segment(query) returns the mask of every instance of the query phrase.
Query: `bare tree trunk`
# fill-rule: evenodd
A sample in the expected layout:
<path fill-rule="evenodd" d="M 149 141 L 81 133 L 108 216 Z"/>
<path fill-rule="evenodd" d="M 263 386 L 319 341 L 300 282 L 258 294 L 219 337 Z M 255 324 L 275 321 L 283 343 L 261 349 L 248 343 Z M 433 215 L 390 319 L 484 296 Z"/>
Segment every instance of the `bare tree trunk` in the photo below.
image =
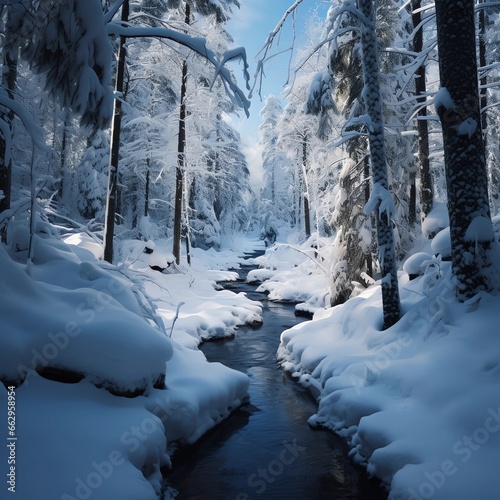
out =
<path fill-rule="evenodd" d="M 441 89 L 436 106 L 442 124 L 452 251 L 452 268 L 457 284 L 457 295 L 460 300 L 466 300 L 482 290 L 491 290 L 491 284 L 487 276 L 490 265 L 489 251 L 493 241 L 493 232 L 489 210 L 487 173 L 480 113 L 476 50 L 474 0 L 463 0 L 457 3 L 446 0 L 435 0 Z"/>
<path fill-rule="evenodd" d="M 366 154 L 364 160 L 363 158 L 364 165 L 363 169 L 365 181 L 365 206 L 370 199 L 371 192 L 370 185 L 368 181 L 370 177 L 370 165 L 369 156 L 370 155 Z M 373 278 L 373 259 L 371 249 L 370 247 L 367 252 L 365 257 L 366 265 L 366 271 L 369 276 Z"/>
<path fill-rule="evenodd" d="M 485 8 L 479 9 L 479 66 L 483 68 L 487 65 L 486 52 L 487 20 Z M 483 70 L 480 79 L 480 107 L 483 111 L 481 114 L 481 122 L 483 133 L 483 137 L 485 150 L 487 149 L 486 134 L 486 130 L 488 125 L 486 109 L 488 104 L 486 84 L 488 84 L 486 71 Z M 479 0 L 479 4 L 484 3 L 484 0 Z"/>
<path fill-rule="evenodd" d="M 148 158 L 146 159 L 147 167 L 146 173 L 145 192 L 144 214 L 145 217 L 149 216 L 148 215 L 149 211 L 149 207 L 150 185 L 150 159 Z"/>
<path fill-rule="evenodd" d="M 64 110 L 64 116 L 62 134 L 61 142 L 60 165 L 60 175 L 61 179 L 59 185 L 59 194 L 60 200 L 64 200 L 65 181 L 66 165 L 67 161 L 66 160 L 68 141 L 68 130 L 69 122 L 70 118 L 68 110 Z"/>
<path fill-rule="evenodd" d="M 0 132 L 0 190 L 2 194 L 0 201 L 0 213 L 6 210 L 10 209 L 11 203 L 12 179 L 12 167 L 11 152 L 7 150 L 12 139 L 12 132 L 14 113 L 10 110 L 6 110 L 0 113 L 0 118 L 5 124 L 3 128 L 4 132 L 11 136 L 7 138 Z M 8 10 L 3 51 L 3 67 L 2 86 L 7 89 L 7 94 L 10 99 L 14 99 L 14 92 L 17 79 L 18 67 L 18 46 L 14 39 L 15 35 L 10 28 L 10 17 L 15 15 L 12 9 L 16 9 L 16 6 L 8 6 Z M 7 233 L 2 231 L 1 240 L 5 241 Z"/>
<path fill-rule="evenodd" d="M 114 99 L 114 109 L 111 132 L 111 148 L 108 179 L 108 185 L 106 209 L 104 236 L 104 259 L 112 264 L 113 258 L 114 229 L 117 198 L 117 187 L 121 125 L 122 115 L 122 104 L 120 99 Z M 126 37 L 121 36 L 120 39 L 115 87 L 116 93 L 120 95 L 123 91 L 125 68 L 126 48 L 125 50 Z M 121 18 L 122 22 L 128 22 L 129 12 L 129 0 L 125 0 L 122 6 L 122 11 Z"/>
<path fill-rule="evenodd" d="M 187 71 L 188 73 L 187 61 L 183 61 L 180 101 L 179 128 L 178 135 L 178 157 L 176 171 L 176 184 L 174 208 L 173 254 L 177 264 L 180 265 L 182 226 L 183 194 L 184 190 L 184 178 L 185 158 L 186 136 L 185 122 L 186 116 Z M 188 26 L 190 22 L 190 5 L 186 1 L 185 12 L 185 22 Z"/>
<path fill-rule="evenodd" d="M 303 138 L 302 147 L 302 163 L 304 182 L 304 210 L 305 228 L 305 232 L 306 238 L 309 238 L 311 234 L 310 216 L 309 195 L 309 190 L 307 178 L 307 173 L 308 151 L 307 149 L 308 145 L 308 137 L 306 133 Z"/>
<path fill-rule="evenodd" d="M 379 64 L 374 12 L 372 0 L 359 0 L 359 8 L 365 19 L 362 32 L 363 72 L 365 89 L 364 93 L 367 113 L 370 119 L 369 135 L 372 181 L 380 197 L 390 196 L 386 160 L 383 117 L 379 78 Z M 395 324 L 400 318 L 400 305 L 395 252 L 395 247 L 392 223 L 388 210 L 380 211 L 382 197 L 377 201 L 375 212 L 380 264 L 384 323 L 383 328 L 388 328 Z"/>
<path fill-rule="evenodd" d="M 422 106 L 417 115 L 418 149 L 418 154 L 420 177 L 420 194 L 421 216 L 422 220 L 429 214 L 433 207 L 433 193 L 432 178 L 430 169 L 429 152 L 429 140 L 427 114 L 427 108 L 423 105 L 426 100 L 426 66 L 423 62 L 416 72 L 415 92 L 418 98 L 417 102 Z M 413 12 L 412 16 L 413 26 L 415 30 L 420 24 L 422 20 L 421 13 L 417 11 L 421 6 L 421 0 L 412 0 L 412 7 Z M 420 54 L 423 49 L 423 28 L 421 25 L 415 34 L 413 49 L 415 53 Z"/>

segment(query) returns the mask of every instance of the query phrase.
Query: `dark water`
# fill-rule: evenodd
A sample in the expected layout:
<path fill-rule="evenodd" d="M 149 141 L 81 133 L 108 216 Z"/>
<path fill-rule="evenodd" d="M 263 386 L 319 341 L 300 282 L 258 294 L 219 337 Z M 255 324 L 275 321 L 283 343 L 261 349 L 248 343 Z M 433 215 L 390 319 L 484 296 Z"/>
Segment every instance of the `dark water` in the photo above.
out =
<path fill-rule="evenodd" d="M 316 411 L 316 405 L 307 392 L 279 369 L 276 362 L 276 352 L 281 331 L 305 320 L 294 316 L 293 305 L 270 303 L 263 294 L 257 294 L 254 287 L 241 282 L 227 286 L 236 291 L 245 291 L 250 298 L 263 302 L 264 325 L 257 329 L 241 328 L 234 339 L 205 343 L 201 348 L 209 361 L 218 361 L 248 374 L 251 380 L 249 391 L 250 404 L 240 409 L 196 444 L 175 457 L 173 470 L 168 474 L 169 484 L 179 491 L 178 500 L 256 500 L 387 499 L 387 493 L 374 480 L 370 480 L 363 469 L 351 463 L 347 456 L 348 448 L 340 438 L 330 431 L 310 428 L 306 420 Z M 241 276 L 245 276 L 250 268 L 242 268 Z"/>

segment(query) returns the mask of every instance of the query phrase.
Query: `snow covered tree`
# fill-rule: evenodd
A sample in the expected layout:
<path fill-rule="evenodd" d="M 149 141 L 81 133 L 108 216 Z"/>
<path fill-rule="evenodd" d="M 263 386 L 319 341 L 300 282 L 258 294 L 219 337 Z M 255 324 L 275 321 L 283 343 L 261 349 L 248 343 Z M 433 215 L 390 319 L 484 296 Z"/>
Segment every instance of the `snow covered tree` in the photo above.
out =
<path fill-rule="evenodd" d="M 103 224 L 105 212 L 107 180 L 108 178 L 107 171 L 109 164 L 109 134 L 105 131 L 98 130 L 89 140 L 89 144 L 77 169 L 75 187 L 73 191 L 78 207 L 79 212 L 84 219 L 95 219 Z"/>
<path fill-rule="evenodd" d="M 278 145 L 279 131 L 278 123 L 283 112 L 281 101 L 278 97 L 271 95 L 266 98 L 264 106 L 261 111 L 262 122 L 259 128 L 259 142 L 262 148 L 262 165 L 264 173 L 264 185 L 262 189 L 260 199 L 261 206 L 259 210 L 262 239 L 272 243 L 280 232 L 287 231 L 291 224 L 294 208 L 290 203 L 291 198 L 289 189 L 293 184 L 290 179 L 289 161 L 285 151 Z"/>
<path fill-rule="evenodd" d="M 3 18 L 4 28 L 4 35 L 2 47 L 2 73 L 1 88 L 0 92 L 6 92 L 7 97 L 13 100 L 18 71 L 19 45 L 19 41 L 16 35 L 23 17 L 24 9 L 19 2 L 9 5 L 5 5 L 1 7 L 0 14 Z M 14 114 L 11 109 L 3 109 L 0 114 L 0 213 L 10 208 L 12 176 L 12 162 L 11 153 L 12 133 Z"/>
<path fill-rule="evenodd" d="M 368 12 L 372 2 L 357 2 L 347 1 L 332 6 L 327 17 L 327 33 L 325 37 L 330 43 L 330 56 L 327 71 L 320 72 L 311 84 L 308 111 L 320 115 L 320 123 L 326 123 L 323 115 L 337 111 L 344 119 L 340 139 L 335 142 L 344 146 L 349 158 L 342 169 L 334 214 L 337 231 L 336 256 L 332 270 L 331 303 L 336 304 L 347 299 L 353 287 L 353 281 L 363 281 L 360 277 L 365 271 L 372 275 L 371 245 L 370 241 L 371 221 L 365 212 L 364 207 L 370 197 L 369 181 L 371 164 L 375 199 L 385 196 L 385 202 L 390 201 L 383 114 L 382 101 L 378 72 L 382 70 L 387 73 L 392 63 L 387 56 L 379 60 L 379 54 L 393 43 L 399 20 L 395 4 L 392 0 L 377 1 L 377 11 Z M 384 322 L 387 327 L 397 320 L 399 313 L 399 302 L 397 289 L 395 259 L 390 255 L 394 250 L 391 214 L 381 218 L 379 213 L 377 228 L 381 272 L 384 298 Z M 395 165 L 399 164 L 399 142 L 391 139 L 390 153 Z M 384 79 L 384 99 L 388 102 L 393 91 Z M 399 126 L 392 112 L 389 116 L 391 125 Z M 324 137 L 324 127 L 320 127 L 319 134 Z M 399 130 L 394 135 L 399 137 Z"/>
<path fill-rule="evenodd" d="M 180 99 L 179 120 L 177 152 L 176 179 L 175 187 L 174 208 L 173 241 L 173 248 L 172 252 L 178 265 L 180 264 L 182 227 L 184 192 L 184 178 L 185 162 L 186 140 L 186 101 L 187 87 L 188 69 L 187 60 L 184 60 L 182 64 Z M 191 20 L 191 9 L 189 1 L 185 1 L 185 24 L 189 27 Z"/>
<path fill-rule="evenodd" d="M 375 213 L 381 277 L 384 323 L 384 328 L 388 328 L 397 322 L 400 316 L 400 308 L 394 237 L 391 217 L 393 213 L 393 202 L 389 191 L 384 136 L 384 124 L 380 91 L 379 74 L 380 69 L 375 24 L 375 18 L 372 0 L 359 0 L 359 8 L 363 17 L 362 36 L 364 91 L 364 97 L 369 124 L 370 159 L 373 188 L 369 204 Z"/>
<path fill-rule="evenodd" d="M 475 29 L 474 0 L 464 0 L 460 2 L 450 2 L 446 0 L 435 0 L 438 43 L 440 78 L 441 87 L 436 99 L 435 105 L 441 121 L 443 136 L 452 250 L 452 269 L 457 282 L 457 294 L 460 299 L 466 300 L 482 290 L 492 290 L 492 284 L 488 275 L 491 271 L 490 251 L 494 240 L 488 200 L 488 183 L 481 123 L 478 84 Z"/>
<path fill-rule="evenodd" d="M 106 201 L 106 212 L 104 232 L 104 259 L 112 264 L 113 258 L 114 232 L 115 218 L 116 214 L 118 173 L 121 125 L 123 112 L 121 99 L 124 88 L 124 81 L 126 58 L 126 51 L 125 46 L 126 40 L 126 36 L 120 36 L 119 42 L 117 68 L 115 79 L 115 92 L 121 97 L 118 99 L 114 99 L 112 127 L 111 128 L 110 159 L 108 177 L 108 187 Z M 129 0 L 124 0 L 122 7 L 121 20 L 123 24 L 128 23 L 129 17 Z"/>
<path fill-rule="evenodd" d="M 105 28 L 105 21 L 101 0 L 50 0 L 43 2 L 30 2 L 30 11 L 25 11 L 21 28 L 18 34 L 25 42 L 22 48 L 23 55 L 31 64 L 34 70 L 45 75 L 47 89 L 58 99 L 63 107 L 67 106 L 80 116 L 84 124 L 99 127 L 107 124 L 111 117 L 112 89 L 108 86 L 111 79 L 110 63 L 112 50 Z"/>
<path fill-rule="evenodd" d="M 108 32 L 118 35 L 123 39 L 130 37 L 138 38 L 147 37 L 156 37 L 169 39 L 193 50 L 204 57 L 215 67 L 217 72 L 215 76 L 219 76 L 223 81 L 226 90 L 235 103 L 242 106 L 247 110 L 250 103 L 234 82 L 231 74 L 218 60 L 214 52 L 207 48 L 205 39 L 197 38 L 162 27 L 145 27 L 132 28 L 122 21 L 121 23 L 114 23 L 108 24 Z M 114 219 L 109 210 L 106 217 L 106 239 L 105 260 L 112 260 L 112 248 Z M 207 5 L 203 2 L 194 2 L 194 7 L 202 9 L 215 9 L 215 12 L 229 12 L 231 4 L 238 4 L 234 0 L 220 3 Z M 180 258 L 180 250 L 176 250 L 180 239 L 179 222 L 182 209 L 178 210 L 179 218 L 174 216 L 174 242 L 176 259 Z M 243 50 L 233 50 L 222 55 L 222 63 L 235 58 L 246 58 Z M 181 200 L 181 208 L 183 204 L 181 195 L 176 195 L 176 205 L 178 206 L 177 199 Z M 244 68 L 246 80 L 248 77 L 246 70 L 247 66 L 245 61 Z M 110 167 L 110 175 L 114 175 L 114 169 Z M 112 162 L 114 157 L 112 152 L 110 161 Z M 177 158 L 184 157 L 180 153 Z M 177 189 L 178 193 L 184 189 Z M 113 186 L 110 179 L 110 188 Z M 180 119 L 181 125 L 184 120 Z M 181 134 L 179 140 L 183 139 Z"/>

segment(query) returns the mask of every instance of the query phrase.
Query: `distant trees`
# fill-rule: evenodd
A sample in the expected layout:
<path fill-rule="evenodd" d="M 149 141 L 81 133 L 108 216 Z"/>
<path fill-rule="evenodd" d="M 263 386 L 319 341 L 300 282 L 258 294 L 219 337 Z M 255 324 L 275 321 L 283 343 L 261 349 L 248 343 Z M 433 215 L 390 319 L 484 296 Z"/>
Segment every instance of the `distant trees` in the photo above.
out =
<path fill-rule="evenodd" d="M 104 176 L 109 169 L 111 178 L 105 232 L 105 259 L 112 261 L 115 221 L 128 226 L 128 234 L 151 233 L 152 225 L 140 223 L 142 218 L 153 210 L 156 224 L 163 224 L 162 234 L 171 236 L 170 202 L 173 192 L 169 183 L 173 166 L 167 150 L 174 142 L 171 114 L 178 97 L 175 78 L 169 78 L 178 56 L 172 49 L 163 45 L 164 50 L 153 65 L 151 57 L 138 58 L 141 49 L 153 54 L 158 44 L 132 43 L 137 37 L 162 39 L 187 48 L 179 51 L 180 57 L 187 57 L 190 51 L 201 54 L 195 65 L 201 67 L 203 59 L 209 62 L 203 69 L 205 90 L 217 79 L 219 83 L 218 99 L 233 102 L 227 109 L 230 114 L 236 105 L 247 109 L 250 103 L 224 64 L 230 59 L 243 59 L 244 74 L 247 80 L 245 55 L 242 49 L 226 50 L 227 46 L 215 51 L 193 30 L 188 34 L 173 30 L 165 22 L 168 16 L 172 20 L 184 3 L 171 0 L 148 0 L 134 2 L 131 23 L 126 23 L 128 2 L 110 2 L 74 0 L 67 2 L 55 0 L 49 2 L 8 2 L 1 6 L 0 11 L 6 31 L 1 45 L 4 63 L 0 105 L 0 167 L 1 211 L 0 228 L 4 229 L 13 212 L 7 211 L 11 201 L 12 122 L 15 115 L 19 116 L 38 146 L 43 147 L 43 132 L 54 148 L 53 160 L 40 179 L 38 197 L 49 196 L 51 208 L 61 203 L 63 211 L 50 210 L 53 215 L 75 218 L 95 218 L 102 223 L 103 210 L 102 201 Z M 239 214 L 236 218 L 245 219 L 243 206 L 250 200 L 244 180 L 249 176 L 237 136 L 219 113 L 217 120 L 223 143 L 220 153 L 227 163 L 219 162 L 217 175 L 225 179 L 231 196 L 223 197 L 211 196 L 210 204 L 223 204 L 215 210 L 223 227 L 229 226 L 231 204 Z M 17 71 L 17 58 L 21 54 L 23 81 L 31 81 L 25 77 L 31 71 L 23 61 L 27 61 L 40 76 L 33 80 L 36 85 L 46 83 L 51 99 L 40 88 L 40 121 L 44 130 L 35 126 L 29 112 L 13 100 Z M 217 30 L 228 18 L 232 8 L 239 6 L 238 0 L 189 0 L 194 13 L 212 20 L 204 27 Z M 123 112 L 112 113 L 113 94 L 111 89 L 112 49 L 109 34 L 122 38 L 119 70 L 114 79 L 119 96 L 116 109 Z M 126 118 L 113 129 L 111 155 L 104 153 L 110 138 L 98 130 L 107 126 L 111 117 L 122 116 Z M 152 75 L 151 67 L 159 67 L 162 57 L 168 57 L 168 64 L 161 64 L 167 75 Z M 184 189 L 182 211 L 187 214 L 189 203 L 189 189 Z M 16 180 L 24 186 L 28 176 L 16 168 Z M 30 154 L 16 151 L 16 159 L 28 162 Z M 129 65 L 125 63 L 125 40 L 129 41 Z M 121 8 L 123 20 L 113 20 Z M 102 165 L 108 155 L 111 168 Z M 234 166 L 235 176 L 224 174 Z M 118 132 L 125 126 L 126 130 L 120 139 Z M 201 196 L 201 192 L 192 189 L 193 196 Z M 141 65 L 145 71 L 140 75 L 136 72 Z M 37 166 L 47 161 L 39 157 Z M 60 184 L 51 197 L 56 182 Z M 80 118 L 80 129 L 74 118 Z M 14 197 L 25 192 L 17 190 Z M 25 100 L 27 108 L 33 105 Z M 194 107 L 187 115 L 194 114 Z"/>
<path fill-rule="evenodd" d="M 278 145 L 279 135 L 279 124 L 283 113 L 283 109 L 279 98 L 270 94 L 266 99 L 261 112 L 262 123 L 259 128 L 259 142 L 262 148 L 262 164 L 264 175 L 264 184 L 260 196 L 259 222 L 263 239 L 272 243 L 280 233 L 286 232 L 291 227 L 294 207 L 289 201 L 294 199 L 291 190 L 292 186 L 291 173 L 285 151 Z"/>

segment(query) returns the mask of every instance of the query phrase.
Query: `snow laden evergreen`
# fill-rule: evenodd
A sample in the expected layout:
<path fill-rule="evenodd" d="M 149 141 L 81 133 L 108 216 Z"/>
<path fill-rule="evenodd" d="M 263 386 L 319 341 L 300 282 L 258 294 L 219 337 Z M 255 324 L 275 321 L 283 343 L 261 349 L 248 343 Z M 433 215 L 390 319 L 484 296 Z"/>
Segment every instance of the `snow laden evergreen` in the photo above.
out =
<path fill-rule="evenodd" d="M 84 220 L 94 219 L 102 224 L 104 220 L 104 212 L 109 160 L 109 135 L 104 131 L 97 131 L 89 140 L 89 145 L 84 154 L 81 163 L 77 168 L 75 177 L 76 181 L 76 189 L 72 190 L 77 201 L 78 209 Z"/>
<path fill-rule="evenodd" d="M 278 145 L 278 139 L 279 135 L 278 124 L 283 111 L 280 99 L 275 96 L 271 95 L 266 98 L 261 114 L 262 122 L 259 128 L 259 141 L 262 148 L 262 165 L 264 173 L 264 184 L 260 195 L 259 222 L 262 236 L 268 243 L 272 244 L 280 233 L 287 233 L 290 227 L 294 213 L 294 208 L 290 201 L 293 196 L 290 189 L 293 184 L 291 180 L 291 174 L 286 154 Z"/>
<path fill-rule="evenodd" d="M 320 116 L 319 136 L 324 138 L 331 132 L 323 115 L 336 111 L 342 113 L 345 120 L 340 137 L 334 143 L 338 146 L 343 145 L 349 157 L 341 173 L 335 223 L 337 228 L 336 253 L 337 259 L 332 269 L 332 285 L 331 302 L 335 304 L 345 301 L 353 290 L 353 282 L 365 281 L 364 276 L 373 275 L 371 232 L 371 219 L 363 210 L 370 197 L 369 178 L 369 165 L 371 161 L 375 196 L 381 196 L 380 186 L 387 190 L 389 186 L 385 144 L 381 94 L 378 72 L 382 67 L 387 73 L 389 66 L 388 57 L 383 58 L 384 65 L 379 64 L 378 53 L 394 42 L 398 18 L 394 2 L 385 1 L 378 4 L 376 29 L 374 21 L 370 21 L 360 7 L 368 8 L 367 4 L 359 4 L 359 11 L 354 2 L 343 2 L 338 6 L 332 5 L 327 16 L 325 40 L 329 41 L 330 56 L 327 71 L 322 71 L 313 79 L 310 89 L 307 110 Z M 394 238 L 388 234 L 392 232 L 392 223 L 389 219 L 396 216 L 395 210 L 383 220 L 379 217 L 377 223 L 380 273 L 387 278 L 392 265 L 391 278 L 385 281 L 395 283 L 395 259 L 389 255 L 394 251 Z M 394 164 L 398 164 L 401 141 L 392 148 Z M 388 303 L 397 302 L 397 290 L 391 290 L 386 297 Z M 384 98 L 393 94 L 393 89 L 385 88 Z M 399 125 L 396 119 L 389 115 L 391 125 Z M 387 312 L 386 324 L 391 324 L 391 313 Z M 377 31 L 372 34 L 370 41 L 367 33 L 372 29 Z M 404 193 L 400 202 L 405 203 Z M 366 149 L 370 144 L 370 156 Z M 363 71 L 364 79 L 359 78 Z M 381 232 L 385 234 L 380 241 Z M 399 137 L 399 130 L 394 134 Z M 387 231 L 382 230 L 385 224 Z"/>

